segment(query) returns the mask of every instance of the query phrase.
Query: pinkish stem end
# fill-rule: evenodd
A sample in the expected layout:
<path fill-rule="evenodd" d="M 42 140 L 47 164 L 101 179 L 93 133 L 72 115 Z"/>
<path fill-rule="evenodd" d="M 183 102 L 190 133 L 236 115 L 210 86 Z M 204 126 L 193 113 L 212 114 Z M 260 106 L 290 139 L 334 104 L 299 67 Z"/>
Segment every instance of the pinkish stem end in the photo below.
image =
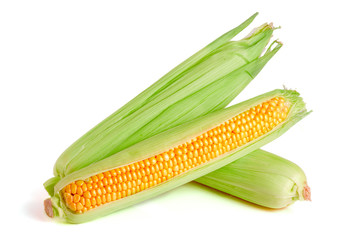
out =
<path fill-rule="evenodd" d="M 304 200 L 311 201 L 311 191 L 309 186 L 305 183 L 304 189 L 303 190 L 303 194 Z"/>
<path fill-rule="evenodd" d="M 55 217 L 54 216 L 53 208 L 52 207 L 52 203 L 50 198 L 49 198 L 45 200 L 44 201 L 44 208 L 47 215 L 51 218 Z"/>

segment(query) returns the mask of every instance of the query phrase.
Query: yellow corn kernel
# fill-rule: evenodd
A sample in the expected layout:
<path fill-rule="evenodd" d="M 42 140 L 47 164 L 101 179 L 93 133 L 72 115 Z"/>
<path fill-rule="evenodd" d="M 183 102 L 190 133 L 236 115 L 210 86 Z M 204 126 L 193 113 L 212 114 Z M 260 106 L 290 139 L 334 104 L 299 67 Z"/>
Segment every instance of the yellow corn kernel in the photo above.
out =
<path fill-rule="evenodd" d="M 289 111 L 289 106 L 282 97 L 275 97 L 244 112 L 236 116 L 216 127 L 172 149 L 146 159 L 89 177 L 85 180 L 79 180 L 69 184 L 63 188 L 62 195 L 63 199 L 70 210 L 80 214 L 89 210 L 90 205 L 94 208 L 110 202 L 115 201 L 152 187 L 188 171 L 193 168 L 205 163 L 221 155 L 245 144 L 270 131 L 285 119 Z M 88 191 L 83 191 L 82 186 L 86 186 Z"/>

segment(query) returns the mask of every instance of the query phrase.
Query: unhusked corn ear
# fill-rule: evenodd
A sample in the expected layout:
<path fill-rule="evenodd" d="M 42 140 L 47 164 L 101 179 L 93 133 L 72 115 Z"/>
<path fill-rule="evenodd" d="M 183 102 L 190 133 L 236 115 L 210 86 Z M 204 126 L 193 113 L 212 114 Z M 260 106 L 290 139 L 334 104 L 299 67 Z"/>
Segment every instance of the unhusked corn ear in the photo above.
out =
<path fill-rule="evenodd" d="M 243 199 L 250 202 L 269 208 L 284 208 L 298 200 L 311 200 L 311 195 L 305 174 L 299 166 L 281 157 L 263 150 L 258 149 L 239 159 L 221 168 L 195 180 L 197 182 L 215 189 Z"/>
<path fill-rule="evenodd" d="M 295 91 L 283 90 L 275 90 L 252 99 L 225 109 L 214 112 L 161 133 L 134 145 L 107 158 L 70 174 L 60 180 L 55 186 L 55 195 L 51 200 L 55 214 L 60 216 L 71 222 L 78 223 L 90 220 L 110 213 L 167 191 L 222 167 L 256 149 L 279 136 L 308 113 L 302 100 Z"/>
<path fill-rule="evenodd" d="M 49 183 L 54 184 L 61 178 L 71 173 L 114 154 L 140 141 L 195 118 L 225 107 L 241 92 L 280 48 L 283 44 L 275 42 L 276 46 L 272 49 L 268 48 L 265 54 L 261 55 L 269 41 L 274 30 L 273 24 L 264 24 L 246 38 L 238 41 L 230 41 L 233 37 L 249 25 L 256 15 L 256 14 L 240 25 L 211 43 L 167 74 L 132 100 L 92 129 L 70 146 L 59 158 L 54 167 L 55 178 L 44 184 L 51 195 L 53 190 Z"/>

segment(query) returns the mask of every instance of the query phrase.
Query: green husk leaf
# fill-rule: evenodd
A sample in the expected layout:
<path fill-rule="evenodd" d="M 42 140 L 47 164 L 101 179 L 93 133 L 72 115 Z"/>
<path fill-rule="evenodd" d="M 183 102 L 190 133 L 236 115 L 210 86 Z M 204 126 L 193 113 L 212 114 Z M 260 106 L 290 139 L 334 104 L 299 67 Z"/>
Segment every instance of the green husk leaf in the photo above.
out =
<path fill-rule="evenodd" d="M 54 168 L 54 175 L 62 177 L 112 155 L 140 141 L 190 120 L 225 107 L 249 84 L 281 46 L 279 43 L 273 50 L 268 50 L 263 57 L 261 54 L 271 38 L 274 29 L 271 24 L 265 24 L 256 29 L 252 34 L 241 40 L 232 42 L 229 40 L 250 24 L 257 14 L 255 14 L 242 24 L 225 34 L 185 61 L 117 111 L 92 129 L 64 151 L 57 161 Z"/>
<path fill-rule="evenodd" d="M 44 186 L 46 190 L 49 194 L 51 196 L 55 195 L 54 194 L 54 187 L 60 179 L 60 177 L 58 176 L 54 177 L 53 177 L 47 180 L 44 184 Z"/>
<path fill-rule="evenodd" d="M 157 134 L 159 127 L 166 130 L 172 127 L 177 126 L 185 122 L 192 120 L 194 116 L 201 116 L 206 115 L 209 111 L 212 112 L 223 108 L 241 92 L 254 77 L 258 74 L 260 70 L 275 54 L 281 47 L 282 45 L 278 44 L 273 50 L 269 51 L 263 56 L 250 63 L 245 66 L 235 70 L 227 75 L 201 89 L 193 94 L 173 103 L 171 106 L 161 112 L 156 118 L 145 123 L 145 118 L 140 119 L 141 123 L 138 124 L 144 127 L 139 127 L 134 134 L 129 137 L 121 146 L 125 146 L 127 147 L 139 142 L 139 136 L 143 137 L 140 139 L 145 139 Z M 148 109 L 148 112 L 154 112 L 158 106 L 157 105 Z M 176 99 L 175 95 L 167 99 L 169 100 L 172 98 Z M 217 104 L 214 104 L 214 99 L 218 100 Z M 116 150 L 122 150 L 122 147 Z"/>
<path fill-rule="evenodd" d="M 281 135 L 297 122 L 308 114 L 304 103 L 296 91 L 286 90 L 275 90 L 227 108 L 206 115 L 183 124 L 151 137 L 111 156 L 70 174 L 60 180 L 55 186 L 55 195 L 51 200 L 55 202 L 60 202 L 59 206 L 54 206 L 59 213 L 68 221 L 74 223 L 79 223 L 91 220 L 111 213 L 121 209 L 158 195 L 202 176 L 220 168 L 238 159 L 268 143 Z M 290 108 L 288 116 L 285 121 L 276 126 L 272 131 L 257 138 L 252 141 L 209 162 L 180 175 L 177 176 L 169 181 L 162 183 L 154 187 L 116 201 L 101 206 L 81 214 L 75 214 L 66 208 L 59 195 L 59 191 L 68 184 L 76 180 L 84 179 L 98 173 L 142 160 L 162 152 L 189 140 L 201 134 L 240 113 L 247 110 L 252 107 L 276 96 L 281 96 L 290 102 Z"/>
<path fill-rule="evenodd" d="M 299 200 L 310 200 L 310 189 L 307 184 L 307 180 L 304 172 L 299 166 L 281 157 L 263 150 L 258 149 L 245 156 L 221 168 L 195 180 L 197 182 L 207 186 L 265 207 L 272 208 L 283 208 Z"/>

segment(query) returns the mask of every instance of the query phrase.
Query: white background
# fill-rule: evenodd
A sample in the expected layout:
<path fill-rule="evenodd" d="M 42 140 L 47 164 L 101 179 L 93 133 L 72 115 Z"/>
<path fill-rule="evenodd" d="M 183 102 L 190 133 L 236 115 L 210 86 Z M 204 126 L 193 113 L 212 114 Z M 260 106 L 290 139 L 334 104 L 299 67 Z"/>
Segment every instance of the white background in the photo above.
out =
<path fill-rule="evenodd" d="M 37 239 L 62 239 L 66 237 L 90 239 L 222 239 L 322 239 L 329 237 L 348 239 L 359 239 L 359 191 L 359 90 L 359 31 L 360 17 L 356 1 L 231 1 L 183 1 L 100 1 L 0 1 L 0 38 L 1 170 L 0 206 L 2 237 L 9 233 L 13 238 L 33 236 Z M 305 170 L 312 192 L 312 202 L 298 202 L 283 210 L 267 210 L 192 183 L 183 186 L 156 198 L 95 221 L 79 225 L 61 224 L 45 215 L 42 204 L 47 195 L 41 184 L 51 176 L 54 162 L 65 148 L 92 127 L 124 104 L 179 63 L 225 32 L 236 26 L 257 11 L 261 14 L 239 37 L 245 36 L 252 28 L 269 21 L 282 28 L 274 32 L 274 39 L 280 39 L 285 45 L 234 103 L 283 86 L 298 90 L 313 113 L 291 129 L 287 133 L 263 148 L 295 162 Z"/>

